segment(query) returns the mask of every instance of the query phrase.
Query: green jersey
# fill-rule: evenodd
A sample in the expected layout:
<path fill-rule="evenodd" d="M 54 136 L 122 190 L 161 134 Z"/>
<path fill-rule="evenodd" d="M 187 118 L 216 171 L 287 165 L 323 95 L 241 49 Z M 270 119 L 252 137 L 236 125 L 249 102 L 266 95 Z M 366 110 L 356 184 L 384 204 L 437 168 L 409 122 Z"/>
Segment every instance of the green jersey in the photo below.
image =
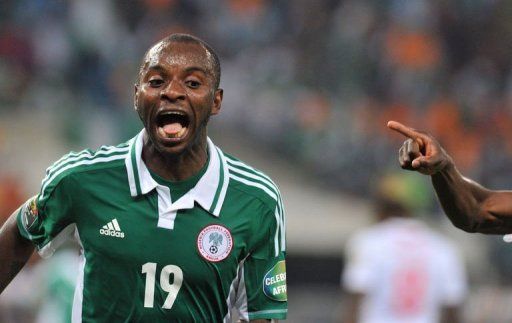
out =
<path fill-rule="evenodd" d="M 235 310 L 242 320 L 268 318 L 285 319 L 287 311 L 285 257 L 285 228 L 284 212 L 280 194 L 274 183 L 263 173 L 224 153 L 208 139 L 209 164 L 193 188 L 173 199 L 169 186 L 160 184 L 153 178 L 141 157 L 143 144 L 146 134 L 144 130 L 133 139 L 116 147 L 104 146 L 94 152 L 87 150 L 66 155 L 48 168 L 39 194 L 24 205 L 18 215 L 18 225 L 22 235 L 33 242 L 43 257 L 50 256 L 62 242 L 70 238 L 76 239 L 81 247 L 81 259 L 72 315 L 72 322 L 230 322 Z"/>

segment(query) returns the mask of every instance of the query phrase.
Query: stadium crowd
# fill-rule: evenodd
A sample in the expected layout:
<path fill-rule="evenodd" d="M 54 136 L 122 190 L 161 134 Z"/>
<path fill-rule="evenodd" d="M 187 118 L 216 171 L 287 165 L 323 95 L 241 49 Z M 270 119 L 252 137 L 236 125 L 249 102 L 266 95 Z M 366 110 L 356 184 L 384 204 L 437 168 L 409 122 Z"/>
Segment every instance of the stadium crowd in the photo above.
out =
<path fill-rule="evenodd" d="M 395 119 L 414 125 L 420 121 L 442 141 L 464 172 L 490 186 L 507 187 L 512 159 L 512 147 L 507 140 L 512 134 L 512 101 L 511 52 L 512 28 L 509 22 L 512 14 L 512 4 L 507 1 L 433 1 L 421 0 L 399 1 L 358 0 L 288 1 L 251 0 L 211 1 L 151 0 L 129 1 L 88 1 L 13 0 L 1 2 L 0 14 L 0 110 L 39 109 L 64 110 L 69 126 L 63 130 L 71 140 L 81 140 L 79 133 L 94 126 L 73 122 L 77 116 L 86 116 L 93 110 L 119 120 L 119 115 L 133 116 L 129 108 L 132 89 L 123 81 L 137 75 L 132 63 L 151 42 L 170 32 L 188 32 L 200 35 L 218 47 L 224 66 L 223 85 L 230 90 L 226 93 L 224 126 L 244 132 L 272 149 L 291 155 L 331 184 L 359 194 L 367 191 L 371 174 L 366 170 L 395 167 L 394 159 L 384 154 L 398 139 L 387 132 L 384 126 L 387 119 Z M 128 138 L 137 124 L 132 127 L 117 122 L 110 134 L 116 138 Z"/>

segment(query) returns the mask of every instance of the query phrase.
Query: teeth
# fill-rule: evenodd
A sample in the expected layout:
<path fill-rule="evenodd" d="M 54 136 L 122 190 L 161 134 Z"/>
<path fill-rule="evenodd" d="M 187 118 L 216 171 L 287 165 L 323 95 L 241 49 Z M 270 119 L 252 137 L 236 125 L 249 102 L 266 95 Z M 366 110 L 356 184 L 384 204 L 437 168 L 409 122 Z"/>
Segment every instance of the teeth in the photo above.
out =
<path fill-rule="evenodd" d="M 160 115 L 177 115 L 184 116 L 185 114 L 185 113 L 178 111 L 166 111 L 168 112 L 164 112 Z"/>

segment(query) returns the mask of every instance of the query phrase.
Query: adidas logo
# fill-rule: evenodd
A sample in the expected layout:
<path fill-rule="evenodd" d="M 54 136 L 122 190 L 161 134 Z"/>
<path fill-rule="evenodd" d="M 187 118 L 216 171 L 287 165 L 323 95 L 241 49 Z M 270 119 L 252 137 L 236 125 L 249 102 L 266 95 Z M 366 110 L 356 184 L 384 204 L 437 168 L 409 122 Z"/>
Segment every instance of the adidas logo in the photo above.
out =
<path fill-rule="evenodd" d="M 118 219 L 114 219 L 102 227 L 99 231 L 101 235 L 111 236 L 120 238 L 124 238 L 124 232 L 121 231 L 119 224 L 117 220 Z"/>

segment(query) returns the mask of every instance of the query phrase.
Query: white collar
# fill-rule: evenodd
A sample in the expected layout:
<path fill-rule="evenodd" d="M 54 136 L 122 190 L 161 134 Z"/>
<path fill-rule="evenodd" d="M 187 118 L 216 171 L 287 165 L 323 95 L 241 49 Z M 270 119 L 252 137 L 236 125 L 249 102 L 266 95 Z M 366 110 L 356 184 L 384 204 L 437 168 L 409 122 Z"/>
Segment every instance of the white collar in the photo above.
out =
<path fill-rule="evenodd" d="M 222 151 L 217 147 L 213 143 L 208 137 L 207 139 L 209 158 L 209 164 L 206 171 L 193 188 L 178 200 L 173 203 L 169 199 L 165 198 L 164 212 L 174 212 L 179 209 L 186 209 L 194 207 L 194 201 L 207 211 L 217 217 L 219 216 L 229 182 L 229 171 Z M 144 128 L 141 132 L 130 141 L 130 153 L 126 156 L 125 163 L 127 171 L 131 195 L 133 197 L 144 195 L 156 189 L 160 195 L 166 188 L 155 181 L 151 175 L 147 167 L 142 159 L 142 151 L 144 140 L 147 135 Z"/>

